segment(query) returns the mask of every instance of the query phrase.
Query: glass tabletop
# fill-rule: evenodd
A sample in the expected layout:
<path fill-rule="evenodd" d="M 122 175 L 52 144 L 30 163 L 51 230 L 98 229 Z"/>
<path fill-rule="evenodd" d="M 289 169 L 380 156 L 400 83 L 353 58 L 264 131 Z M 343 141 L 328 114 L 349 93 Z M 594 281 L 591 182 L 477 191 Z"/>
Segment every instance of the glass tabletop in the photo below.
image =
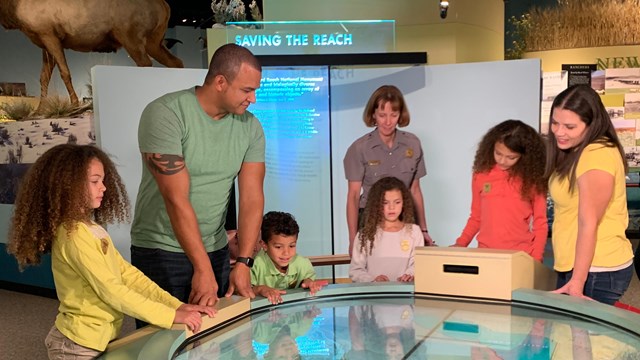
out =
<path fill-rule="evenodd" d="M 638 336 L 618 327 L 587 316 L 579 316 L 539 306 L 514 304 L 505 302 L 484 302 L 455 299 L 436 298 L 422 295 L 395 295 L 367 298 L 317 299 L 264 309 L 192 338 L 178 353 L 176 359 L 441 359 L 640 359 L 640 341 Z"/>

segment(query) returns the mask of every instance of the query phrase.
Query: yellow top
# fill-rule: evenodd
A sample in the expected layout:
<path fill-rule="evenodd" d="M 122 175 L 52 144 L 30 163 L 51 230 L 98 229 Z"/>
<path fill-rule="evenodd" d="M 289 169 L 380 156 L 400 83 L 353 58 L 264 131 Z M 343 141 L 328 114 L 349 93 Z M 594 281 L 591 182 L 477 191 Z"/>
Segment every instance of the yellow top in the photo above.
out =
<path fill-rule="evenodd" d="M 58 330 L 70 339 L 80 345 L 100 351 L 104 350 L 109 342 L 118 336 L 122 325 L 123 313 L 161 327 L 170 328 L 175 317 L 175 311 L 182 303 L 158 286 L 135 267 L 124 260 L 113 244 L 107 232 L 100 226 L 77 223 L 77 228 L 69 231 L 63 226 L 59 226 L 52 248 L 52 268 L 57 295 L 60 302 L 59 311 L 55 323 Z"/>
<path fill-rule="evenodd" d="M 633 258 L 632 246 L 625 234 L 628 223 L 628 218 L 625 175 L 623 161 L 616 147 L 607 147 L 601 144 L 590 144 L 584 150 L 577 164 L 576 173 L 576 179 L 586 172 L 595 169 L 604 171 L 614 176 L 614 191 L 603 216 L 597 228 L 596 245 L 592 266 L 603 267 L 614 267 L 624 264 Z M 569 193 L 569 182 L 567 177 L 560 181 L 556 176 L 552 176 L 549 183 L 549 191 L 554 202 L 554 218 L 552 232 L 552 237 L 554 256 L 554 269 L 561 272 L 573 270 L 578 230 L 578 188 L 576 184 L 573 192 Z"/>

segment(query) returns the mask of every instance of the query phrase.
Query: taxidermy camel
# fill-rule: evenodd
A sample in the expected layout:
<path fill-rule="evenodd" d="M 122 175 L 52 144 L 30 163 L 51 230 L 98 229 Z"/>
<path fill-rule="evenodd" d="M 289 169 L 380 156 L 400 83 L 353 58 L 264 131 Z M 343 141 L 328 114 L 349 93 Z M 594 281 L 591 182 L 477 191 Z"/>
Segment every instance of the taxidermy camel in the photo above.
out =
<path fill-rule="evenodd" d="M 122 46 L 138 66 L 152 66 L 152 61 L 149 56 L 168 67 L 183 67 L 182 61 L 167 50 L 163 43 L 163 38 L 169 21 L 170 9 L 167 3 L 163 0 L 0 0 L 0 24 L 7 29 L 17 29 L 25 33 L 32 42 L 42 49 L 43 63 L 40 79 L 42 98 L 46 97 L 53 69 L 56 64 L 73 104 L 78 105 L 79 101 L 71 82 L 71 77 L 64 53 L 64 48 L 84 52 L 114 52 Z"/>

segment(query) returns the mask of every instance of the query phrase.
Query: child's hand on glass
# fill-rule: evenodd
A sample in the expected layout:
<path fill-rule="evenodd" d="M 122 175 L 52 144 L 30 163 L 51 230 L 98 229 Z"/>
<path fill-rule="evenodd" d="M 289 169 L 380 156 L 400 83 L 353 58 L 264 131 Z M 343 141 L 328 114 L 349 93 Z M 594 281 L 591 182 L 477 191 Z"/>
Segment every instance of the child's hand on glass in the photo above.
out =
<path fill-rule="evenodd" d="M 256 294 L 267 298 L 270 303 L 275 304 L 282 303 L 283 301 L 281 295 L 286 294 L 286 291 L 272 288 L 267 286 L 257 286 L 253 289 Z"/>
<path fill-rule="evenodd" d="M 403 275 L 397 278 L 397 281 L 402 282 L 411 282 L 414 280 L 414 276 L 412 275 L 407 274 L 403 274 Z"/>
<path fill-rule="evenodd" d="M 385 275 L 378 275 L 374 280 L 374 282 L 386 282 L 390 281 L 388 277 Z"/>
<path fill-rule="evenodd" d="M 310 290 L 310 295 L 315 295 L 315 293 L 322 289 L 322 287 L 326 286 L 329 282 L 326 280 L 319 280 L 305 279 L 301 284 L 301 288 L 305 288 Z"/>

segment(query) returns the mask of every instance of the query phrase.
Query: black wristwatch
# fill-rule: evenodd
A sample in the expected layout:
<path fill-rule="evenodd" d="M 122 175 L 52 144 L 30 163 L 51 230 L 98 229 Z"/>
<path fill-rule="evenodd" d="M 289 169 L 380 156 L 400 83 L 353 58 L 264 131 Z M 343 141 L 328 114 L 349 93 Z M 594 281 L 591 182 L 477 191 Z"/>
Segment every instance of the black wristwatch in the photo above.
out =
<path fill-rule="evenodd" d="M 237 257 L 236 260 L 236 262 L 242 263 L 249 267 L 251 269 L 254 263 L 254 259 L 250 257 Z"/>

